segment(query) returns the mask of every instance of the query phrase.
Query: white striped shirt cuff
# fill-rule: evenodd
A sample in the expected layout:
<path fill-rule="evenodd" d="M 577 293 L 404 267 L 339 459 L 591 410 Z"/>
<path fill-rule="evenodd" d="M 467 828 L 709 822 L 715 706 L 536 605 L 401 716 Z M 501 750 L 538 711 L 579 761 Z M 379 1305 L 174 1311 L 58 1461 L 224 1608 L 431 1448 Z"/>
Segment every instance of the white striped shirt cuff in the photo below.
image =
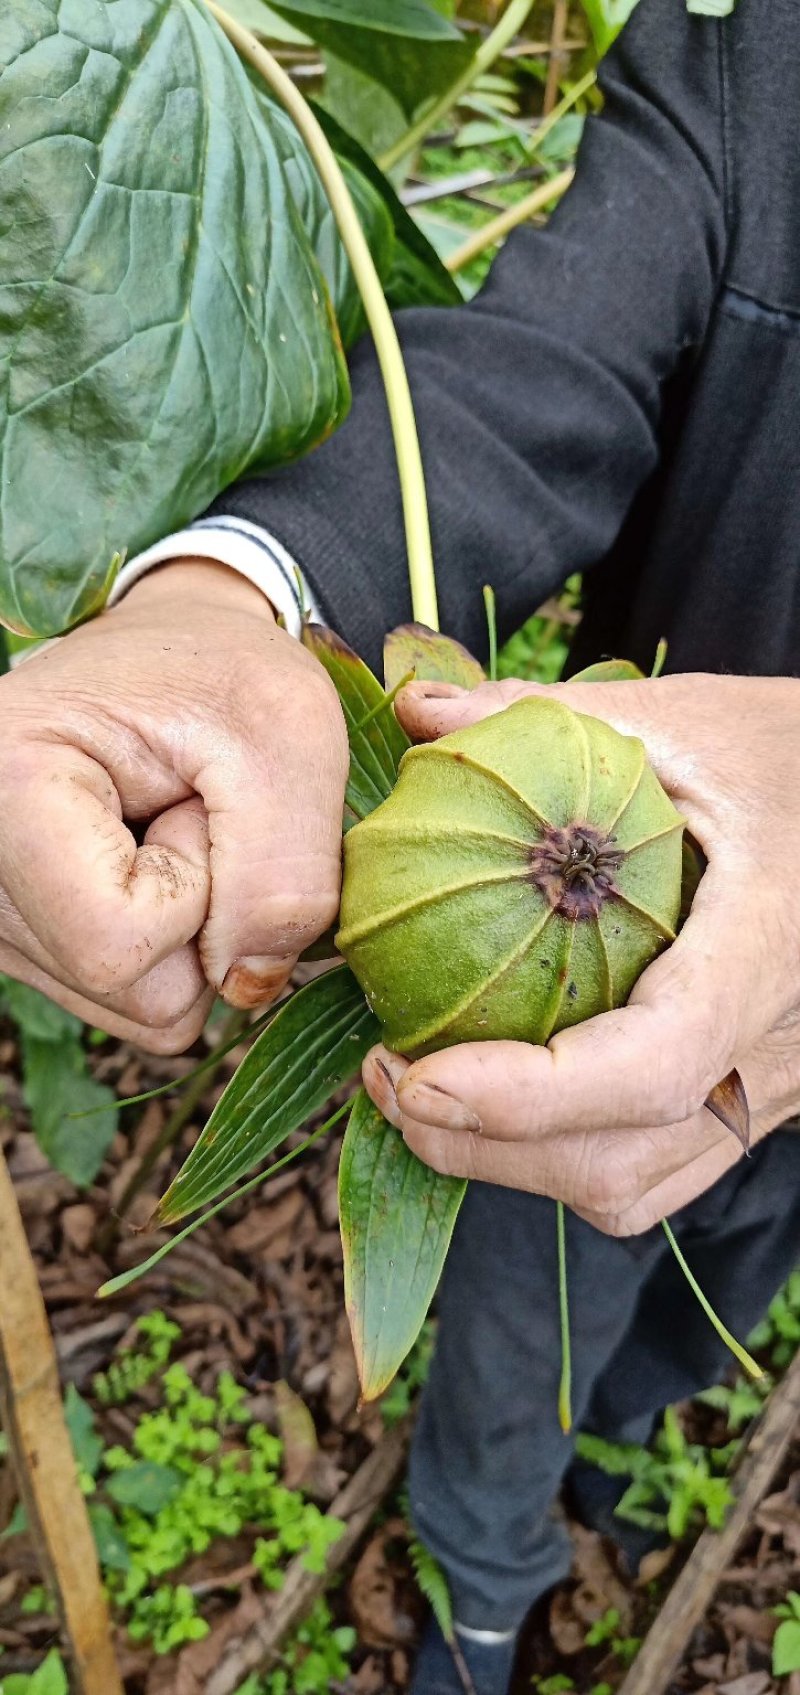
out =
<path fill-rule="evenodd" d="M 239 517 L 223 515 L 199 520 L 182 531 L 169 535 L 122 565 L 108 599 L 108 606 L 116 605 L 142 577 L 157 566 L 185 557 L 202 558 L 224 564 L 246 578 L 266 596 L 277 614 L 281 614 L 290 634 L 300 637 L 304 615 L 316 622 L 324 621 L 305 580 L 291 556 L 280 542 L 259 526 Z"/>

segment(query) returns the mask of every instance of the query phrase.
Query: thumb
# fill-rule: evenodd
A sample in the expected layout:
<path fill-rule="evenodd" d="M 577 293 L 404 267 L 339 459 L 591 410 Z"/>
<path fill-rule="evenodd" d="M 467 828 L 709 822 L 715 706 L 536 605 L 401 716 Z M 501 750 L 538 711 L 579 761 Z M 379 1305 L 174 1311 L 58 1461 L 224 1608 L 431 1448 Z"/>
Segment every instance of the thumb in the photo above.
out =
<path fill-rule="evenodd" d="M 513 679 L 482 684 L 471 691 L 436 682 L 409 683 L 397 696 L 396 711 L 404 730 L 416 741 L 431 741 L 500 712 L 521 699 L 536 695 L 561 701 L 579 713 L 604 720 L 623 735 L 639 737 L 646 745 L 648 756 L 663 780 L 672 781 L 675 749 L 675 725 L 683 726 L 681 739 L 685 741 L 687 718 L 692 709 L 692 678 L 679 675 L 662 678 L 602 683 L 575 682 L 547 685 Z"/>

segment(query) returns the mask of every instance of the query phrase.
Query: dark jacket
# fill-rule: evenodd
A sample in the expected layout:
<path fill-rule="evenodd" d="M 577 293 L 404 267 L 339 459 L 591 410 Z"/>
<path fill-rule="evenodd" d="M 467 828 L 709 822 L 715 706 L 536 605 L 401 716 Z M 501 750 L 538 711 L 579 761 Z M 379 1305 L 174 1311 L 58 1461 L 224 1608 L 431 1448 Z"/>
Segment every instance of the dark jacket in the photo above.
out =
<path fill-rule="evenodd" d="M 622 653 L 649 670 L 659 637 L 669 639 L 669 669 L 800 674 L 800 0 L 742 0 L 726 21 L 688 16 L 683 0 L 642 0 L 602 70 L 605 113 L 587 122 L 575 184 L 546 229 L 514 234 L 478 298 L 464 308 L 409 310 L 398 318 L 418 413 L 427 470 L 443 627 L 477 649 L 484 648 L 481 584 L 495 585 L 502 634 L 508 633 L 573 571 L 587 572 L 587 615 L 573 661 Z M 383 394 L 372 349 L 365 341 L 353 356 L 353 414 L 337 435 L 300 465 L 229 489 L 216 505 L 264 524 L 287 546 L 309 577 L 331 622 L 375 664 L 384 630 L 410 616 L 400 506 Z"/>

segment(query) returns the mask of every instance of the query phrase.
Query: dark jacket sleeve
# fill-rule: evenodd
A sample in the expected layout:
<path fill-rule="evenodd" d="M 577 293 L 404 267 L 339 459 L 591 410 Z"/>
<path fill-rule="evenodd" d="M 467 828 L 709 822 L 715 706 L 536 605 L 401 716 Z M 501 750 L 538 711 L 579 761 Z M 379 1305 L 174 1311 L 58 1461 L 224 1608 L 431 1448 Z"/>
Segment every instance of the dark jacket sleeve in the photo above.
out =
<path fill-rule="evenodd" d="M 657 462 L 661 396 L 666 379 L 701 346 L 723 266 L 725 244 L 722 25 L 687 13 L 684 0 L 643 0 L 602 68 L 604 113 L 587 121 L 575 183 L 546 229 L 516 232 L 477 299 L 461 308 L 407 310 L 397 316 L 416 406 L 428 481 L 442 627 L 478 651 L 484 647 L 481 584 L 494 584 L 502 632 L 521 622 L 566 576 L 600 561 L 615 539 L 632 501 Z M 287 547 L 309 578 L 330 622 L 372 663 L 378 663 L 384 630 L 410 617 L 401 510 L 384 397 L 372 347 L 364 340 L 352 358 L 352 414 L 336 435 L 304 461 L 278 473 L 246 479 L 222 495 L 214 507 L 263 524 Z"/>

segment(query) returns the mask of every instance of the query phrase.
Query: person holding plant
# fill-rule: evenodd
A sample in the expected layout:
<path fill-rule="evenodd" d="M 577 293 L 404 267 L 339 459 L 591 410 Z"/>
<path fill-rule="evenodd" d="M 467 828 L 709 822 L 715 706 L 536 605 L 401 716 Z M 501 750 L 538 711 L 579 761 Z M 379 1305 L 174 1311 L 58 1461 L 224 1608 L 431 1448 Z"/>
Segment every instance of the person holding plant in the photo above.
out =
<path fill-rule="evenodd" d="M 643 1440 L 662 1406 L 716 1380 L 724 1357 L 653 1226 L 668 1215 L 712 1299 L 741 1329 L 757 1319 L 799 1256 L 800 1140 L 790 1122 L 800 1104 L 800 441 L 800 259 L 796 98 L 773 102 L 774 65 L 797 62 L 795 0 L 745 0 L 730 20 L 689 17 L 681 0 L 643 0 L 603 66 L 604 115 L 589 120 L 574 186 L 547 228 L 513 236 L 478 299 L 462 308 L 409 310 L 399 317 L 428 469 L 444 628 L 476 650 L 483 646 L 481 584 L 493 582 L 504 632 L 577 570 L 586 574 L 585 613 L 570 665 L 614 652 L 649 668 L 660 637 L 668 640 L 668 676 L 638 683 L 555 686 L 556 696 L 640 738 L 708 863 L 682 936 L 640 979 L 627 1007 L 560 1034 L 546 1049 L 507 1043 L 467 1045 L 412 1063 L 377 1049 L 364 1066 L 368 1090 L 414 1151 L 437 1170 L 472 1177 L 441 1292 L 439 1341 L 414 1440 L 410 1482 L 414 1522 L 450 1578 L 460 1642 L 479 1695 L 505 1695 L 524 1614 L 569 1568 L 569 1543 L 552 1507 L 574 1451 L 556 1424 L 559 1350 L 551 1198 L 568 1203 L 578 1424 L 619 1440 Z M 386 630 L 408 617 L 401 515 L 382 393 L 371 347 L 354 355 L 352 418 L 305 463 L 228 489 L 201 521 L 123 568 L 113 608 L 4 678 L 0 772 L 0 965 L 94 1023 L 157 1052 L 179 1052 L 197 1037 L 215 992 L 243 1009 L 277 997 L 301 952 L 336 918 L 347 739 L 338 700 L 324 672 L 295 639 L 305 601 L 374 664 Z M 400 694 L 397 712 L 411 736 L 427 740 L 497 710 L 532 687 L 515 681 L 465 691 L 417 683 Z M 752 1106 L 751 1160 L 703 1103 L 735 1066 Z M 415 1695 L 454 1695 L 461 1687 L 445 1644 L 430 1630 L 416 1671 Z M 620 1536 L 601 1483 L 572 1468 L 574 1506 L 589 1522 Z"/>

